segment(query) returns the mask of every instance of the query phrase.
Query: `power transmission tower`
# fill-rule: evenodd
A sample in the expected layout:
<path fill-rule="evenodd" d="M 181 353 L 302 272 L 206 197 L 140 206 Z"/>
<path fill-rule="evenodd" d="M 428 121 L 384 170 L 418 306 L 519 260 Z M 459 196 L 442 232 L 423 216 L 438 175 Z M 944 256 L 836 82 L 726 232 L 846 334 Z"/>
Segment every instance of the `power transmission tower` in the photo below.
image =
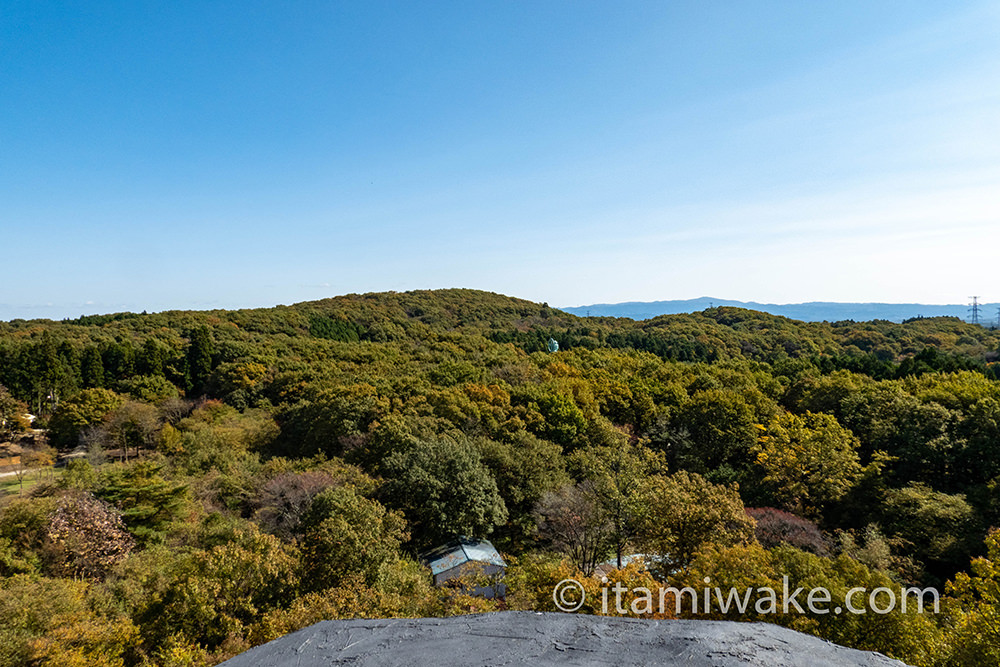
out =
<path fill-rule="evenodd" d="M 978 302 L 978 296 L 971 296 L 972 301 L 970 310 L 971 314 L 971 323 L 975 324 L 979 324 L 979 316 L 980 308 Z"/>

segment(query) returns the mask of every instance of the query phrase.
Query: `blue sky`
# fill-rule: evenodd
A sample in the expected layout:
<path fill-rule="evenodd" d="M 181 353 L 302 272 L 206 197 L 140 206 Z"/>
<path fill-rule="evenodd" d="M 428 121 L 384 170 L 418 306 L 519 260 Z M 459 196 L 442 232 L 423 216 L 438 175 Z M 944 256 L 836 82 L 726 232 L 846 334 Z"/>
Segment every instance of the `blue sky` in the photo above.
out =
<path fill-rule="evenodd" d="M 961 303 L 972 293 L 994 301 L 1000 295 L 996 251 L 1000 244 L 1000 7 L 998 2 L 306 2 L 54 2 L 7 0 L 0 5 L 0 319 L 139 310 L 266 306 L 354 292 L 469 286 L 559 305 L 711 296 L 778 303 L 814 300 Z"/>

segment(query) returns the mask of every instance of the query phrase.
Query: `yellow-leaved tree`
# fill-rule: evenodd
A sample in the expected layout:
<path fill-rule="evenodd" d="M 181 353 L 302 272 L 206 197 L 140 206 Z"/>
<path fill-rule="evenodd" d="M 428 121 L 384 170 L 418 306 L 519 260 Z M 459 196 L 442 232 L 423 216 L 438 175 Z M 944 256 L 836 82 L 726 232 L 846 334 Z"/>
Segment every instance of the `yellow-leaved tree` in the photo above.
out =
<path fill-rule="evenodd" d="M 862 470 L 857 452 L 859 441 L 850 431 L 840 425 L 833 415 L 807 412 L 802 416 L 786 412 L 778 415 L 766 426 L 757 426 L 761 432 L 755 448 L 757 462 L 765 471 L 764 481 L 771 486 L 774 494 L 784 507 L 798 514 L 815 516 L 824 504 L 841 498 L 860 477 Z"/>
<path fill-rule="evenodd" d="M 947 584 L 947 591 L 951 597 L 948 610 L 951 621 L 948 638 L 952 653 L 948 664 L 963 667 L 987 665 L 1000 665 L 1000 530 L 993 529 L 986 537 L 987 556 L 974 559 L 971 564 L 971 573 L 959 572 L 953 581 Z"/>

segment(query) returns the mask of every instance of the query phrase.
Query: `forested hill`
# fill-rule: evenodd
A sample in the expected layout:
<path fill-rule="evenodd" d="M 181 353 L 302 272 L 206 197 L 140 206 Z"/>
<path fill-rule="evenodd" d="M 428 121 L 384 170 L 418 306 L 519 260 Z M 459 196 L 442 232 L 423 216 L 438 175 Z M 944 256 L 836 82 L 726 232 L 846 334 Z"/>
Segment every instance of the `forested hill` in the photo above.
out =
<path fill-rule="evenodd" d="M 481 291 L 451 289 L 344 296 L 266 309 L 161 312 L 153 314 L 124 313 L 88 316 L 59 322 L 43 320 L 0 322 L 0 382 L 26 398 L 43 375 L 28 368 L 49 357 L 31 352 L 38 344 L 56 345 L 63 366 L 78 378 L 65 378 L 66 389 L 96 383 L 85 374 L 104 373 L 117 378 L 155 369 L 182 389 L 199 389 L 204 380 L 189 365 L 187 351 L 195 332 L 207 328 L 213 341 L 212 367 L 257 357 L 274 369 L 300 362 L 314 351 L 330 350 L 328 341 L 392 343 L 449 341 L 465 349 L 476 336 L 497 343 L 510 343 L 528 352 L 543 351 L 550 336 L 558 340 L 561 350 L 609 348 L 642 350 L 670 360 L 711 362 L 740 357 L 772 364 L 801 359 L 827 371 L 843 367 L 882 379 L 931 370 L 975 369 L 989 373 L 1000 346 L 1000 332 L 968 324 L 956 318 L 921 318 L 900 324 L 887 321 L 808 323 L 734 307 L 714 307 L 699 313 L 670 315 L 639 321 L 622 318 L 582 318 L 541 304 Z"/>
<path fill-rule="evenodd" d="M 549 334 L 558 338 L 562 349 L 585 347 L 637 348 L 668 358 L 705 361 L 743 356 L 769 362 L 783 357 L 848 356 L 858 358 L 871 355 L 882 361 L 898 360 L 930 347 L 943 354 L 956 354 L 985 362 L 992 361 L 1000 339 L 1000 332 L 968 324 L 955 317 L 916 318 L 900 324 L 887 321 L 802 322 L 768 313 L 729 306 L 710 307 L 698 313 L 665 315 L 638 321 L 612 317 L 581 317 L 541 304 L 487 292 L 462 289 L 355 294 L 292 305 L 258 309 L 195 311 L 168 311 L 152 314 L 123 313 L 85 316 L 71 320 L 16 320 L 0 323 L 0 334 L 7 342 L 28 340 L 47 330 L 66 339 L 133 342 L 150 336 L 175 342 L 196 327 L 206 326 L 229 339 L 264 340 L 269 336 L 379 342 L 426 339 L 449 333 L 476 333 L 501 342 L 513 342 L 530 351 L 543 350 Z"/>
<path fill-rule="evenodd" d="M 849 590 L 935 586 L 942 592 L 940 615 L 906 613 L 898 606 L 883 614 L 766 613 L 752 601 L 747 612 L 712 610 L 711 618 L 775 623 L 925 667 L 1000 665 L 995 620 L 1000 614 L 1000 511 L 1000 382 L 997 377 L 999 333 L 948 318 L 893 322 L 806 323 L 730 306 L 650 319 L 581 318 L 541 304 L 484 292 L 458 289 L 344 296 L 270 309 L 101 315 L 57 322 L 43 320 L 0 322 L 0 443 L 13 474 L 0 487 L 0 666 L 67 664 L 127 667 L 206 666 L 322 619 L 443 616 L 502 608 L 449 587 L 435 587 L 417 555 L 459 536 L 490 539 L 508 560 L 506 609 L 554 612 L 553 586 L 574 577 L 588 590 L 584 612 L 598 612 L 602 571 L 628 554 L 657 554 L 647 569 L 634 563 L 607 575 L 631 590 L 713 585 L 724 589 L 826 587 L 838 609 L 849 602 Z M 628 616 L 705 618 L 695 610 L 642 611 L 632 599 Z M 547 352 L 548 337 L 558 340 L 559 352 Z"/>

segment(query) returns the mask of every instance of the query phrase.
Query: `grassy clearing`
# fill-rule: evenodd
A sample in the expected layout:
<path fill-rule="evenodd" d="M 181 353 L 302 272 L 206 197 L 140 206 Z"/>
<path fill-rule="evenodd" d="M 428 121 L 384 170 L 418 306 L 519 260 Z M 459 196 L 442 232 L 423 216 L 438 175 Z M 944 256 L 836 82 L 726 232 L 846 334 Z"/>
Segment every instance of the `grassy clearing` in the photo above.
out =
<path fill-rule="evenodd" d="M 43 482 L 55 481 L 63 474 L 63 468 L 48 467 L 37 470 L 31 470 L 26 473 L 23 478 L 23 490 L 22 484 L 15 475 L 0 477 L 0 495 L 6 495 L 23 493 L 27 493 L 34 487 Z"/>

